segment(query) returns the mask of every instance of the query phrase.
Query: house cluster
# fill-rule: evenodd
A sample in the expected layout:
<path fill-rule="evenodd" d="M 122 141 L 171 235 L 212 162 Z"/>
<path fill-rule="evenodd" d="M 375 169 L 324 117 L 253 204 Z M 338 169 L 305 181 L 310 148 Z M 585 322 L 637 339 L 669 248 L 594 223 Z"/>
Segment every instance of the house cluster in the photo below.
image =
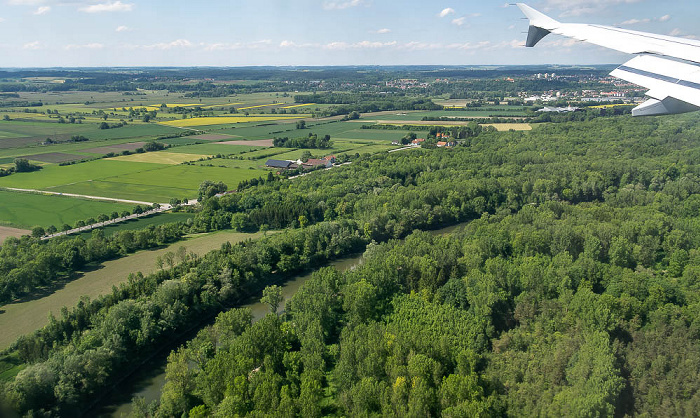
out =
<path fill-rule="evenodd" d="M 336 158 L 333 154 L 319 159 L 313 159 L 311 158 L 304 162 L 300 160 L 292 161 L 294 160 L 282 160 L 270 159 L 266 161 L 265 166 L 271 168 L 282 170 L 294 170 L 300 168 L 307 170 L 313 169 L 319 167 L 329 168 L 336 162 Z"/>
<path fill-rule="evenodd" d="M 454 141 L 438 141 L 436 145 L 439 148 L 447 147 L 448 148 L 454 147 L 456 146 L 456 142 Z"/>
<path fill-rule="evenodd" d="M 538 110 L 537 112 L 548 113 L 563 113 L 574 112 L 580 110 L 580 108 L 578 107 L 574 107 L 570 106 L 566 107 L 550 107 L 546 106 L 543 108 Z"/>

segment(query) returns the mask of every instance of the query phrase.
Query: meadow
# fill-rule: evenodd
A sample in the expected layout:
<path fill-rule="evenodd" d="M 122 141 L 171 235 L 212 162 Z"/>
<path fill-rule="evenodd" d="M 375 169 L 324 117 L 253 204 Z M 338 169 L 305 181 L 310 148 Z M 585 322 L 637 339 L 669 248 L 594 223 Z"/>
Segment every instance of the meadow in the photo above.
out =
<path fill-rule="evenodd" d="M 52 195 L 46 195 L 30 193 L 19 193 L 0 190 L 0 224 L 23 228 L 30 228 L 37 225 L 44 226 L 54 225 L 59 228 L 64 224 L 74 225 L 76 221 L 83 220 L 103 214 L 110 214 L 115 211 L 119 212 L 132 209 L 133 205 L 83 199 L 79 199 Z"/>

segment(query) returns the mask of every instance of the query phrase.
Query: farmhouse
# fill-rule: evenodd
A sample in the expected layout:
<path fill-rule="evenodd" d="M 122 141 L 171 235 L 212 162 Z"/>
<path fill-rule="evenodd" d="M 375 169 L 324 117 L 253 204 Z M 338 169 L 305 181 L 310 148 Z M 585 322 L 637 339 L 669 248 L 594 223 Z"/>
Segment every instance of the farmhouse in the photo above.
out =
<path fill-rule="evenodd" d="M 456 146 L 456 143 L 453 141 L 440 141 L 435 145 L 439 148 L 446 147 L 452 147 Z"/>
<path fill-rule="evenodd" d="M 266 167 L 282 169 L 291 169 L 296 168 L 296 164 L 290 161 L 278 160 L 273 159 L 269 159 L 265 164 Z"/>
<path fill-rule="evenodd" d="M 332 166 L 332 164 L 329 160 L 323 159 L 308 159 L 307 161 L 302 164 L 304 168 L 315 168 L 321 166 L 328 168 Z"/>

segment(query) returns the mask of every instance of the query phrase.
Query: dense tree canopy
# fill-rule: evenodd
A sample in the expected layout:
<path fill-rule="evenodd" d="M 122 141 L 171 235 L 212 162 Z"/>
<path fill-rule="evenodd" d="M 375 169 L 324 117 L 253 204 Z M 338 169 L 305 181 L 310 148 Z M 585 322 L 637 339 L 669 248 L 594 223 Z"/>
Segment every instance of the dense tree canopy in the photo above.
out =
<path fill-rule="evenodd" d="M 216 321 L 170 355 L 162 398 L 151 408 L 159 416 L 201 415 L 346 416 L 495 416 L 693 415 L 698 408 L 700 356 L 698 322 L 700 147 L 697 143 L 700 126 L 693 115 L 660 119 L 632 119 L 625 117 L 543 125 L 531 132 L 482 132 L 455 149 L 417 150 L 357 158 L 351 165 L 289 181 L 267 181 L 233 194 L 203 199 L 201 210 L 190 224 L 169 227 L 180 233 L 233 228 L 240 230 L 292 228 L 255 242 L 227 245 L 202 257 L 186 255 L 150 276 L 134 275 L 111 294 L 64 311 L 43 330 L 20 339 L 11 349 L 28 364 L 0 393 L 20 413 L 68 415 L 79 411 L 114 379 L 136 366 L 154 348 L 209 316 L 218 315 Z M 7 277 L 32 273 L 37 281 L 89 260 L 96 260 L 134 244 L 136 237 L 104 238 L 97 233 L 90 240 L 62 239 L 46 243 L 30 238 L 7 241 L 1 250 L 0 269 Z M 271 314 L 254 324 L 249 311 L 232 309 L 244 297 L 297 272 L 364 249 L 363 263 L 346 273 L 321 268 L 292 299 L 281 316 Z M 459 223 L 465 224 L 453 234 L 437 235 L 422 231 Z M 266 292 L 271 302 L 278 301 L 275 291 Z"/>

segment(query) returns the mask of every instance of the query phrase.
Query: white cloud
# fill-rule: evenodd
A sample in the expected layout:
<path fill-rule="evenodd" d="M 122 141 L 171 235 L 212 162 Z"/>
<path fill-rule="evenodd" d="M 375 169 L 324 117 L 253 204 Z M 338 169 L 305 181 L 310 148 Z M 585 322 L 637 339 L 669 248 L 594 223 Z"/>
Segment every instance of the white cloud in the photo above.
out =
<path fill-rule="evenodd" d="M 242 49 L 255 50 L 267 48 L 273 46 L 273 42 L 270 40 L 262 40 L 260 41 L 251 42 L 243 43 L 224 43 L 204 44 L 200 44 L 200 46 L 203 46 L 204 51 L 215 51 L 238 50 Z M 286 42 L 288 41 L 283 41 L 280 46 Z M 283 45 L 287 47 L 294 45 Z"/>
<path fill-rule="evenodd" d="M 651 19 L 647 18 L 643 19 L 632 19 L 625 21 L 621 22 L 620 25 L 631 25 L 642 24 L 651 22 Z"/>
<path fill-rule="evenodd" d="M 23 49 L 32 50 L 37 50 L 41 48 L 42 46 L 40 42 L 38 41 L 34 41 L 32 42 L 26 43 L 23 45 Z"/>
<path fill-rule="evenodd" d="M 90 13 L 113 12 L 128 12 L 133 10 L 133 4 L 127 3 L 123 3 L 120 1 L 116 1 L 114 2 L 100 3 L 79 8 L 78 10 L 83 12 Z"/>
<path fill-rule="evenodd" d="M 391 29 L 386 28 L 382 28 L 374 32 L 374 33 L 379 34 L 387 34 L 391 32 L 392 32 Z"/>
<path fill-rule="evenodd" d="M 462 26 L 466 21 L 466 17 L 459 17 L 461 18 L 457 18 L 453 19 L 451 23 L 458 26 Z"/>
<path fill-rule="evenodd" d="M 143 48 L 148 49 L 154 49 L 167 50 L 175 48 L 188 48 L 194 46 L 194 44 L 188 40 L 184 39 L 180 39 L 167 43 L 158 43 L 144 46 Z"/>
<path fill-rule="evenodd" d="M 337 50 L 360 49 L 375 49 L 391 47 L 397 46 L 399 44 L 395 41 L 389 42 L 381 42 L 361 41 L 353 43 L 341 42 L 333 42 L 325 44 L 321 46 L 323 49 L 330 50 Z"/>
<path fill-rule="evenodd" d="M 124 32 L 131 31 L 131 28 L 127 26 L 121 25 L 114 30 L 117 32 Z"/>
<path fill-rule="evenodd" d="M 679 28 L 675 28 L 668 34 L 671 36 L 679 36 L 683 33 L 682 32 Z"/>
<path fill-rule="evenodd" d="M 443 18 L 447 16 L 455 13 L 455 11 L 453 8 L 449 8 L 449 7 L 444 9 L 437 15 L 441 18 Z"/>
<path fill-rule="evenodd" d="M 644 24 L 657 21 L 660 22 L 665 22 L 670 20 L 672 16 L 668 15 L 665 15 L 658 18 L 654 18 L 652 19 L 648 18 L 640 19 L 632 19 L 625 21 L 621 22 L 620 25 L 629 25 Z"/>
<path fill-rule="evenodd" d="M 104 48 L 104 45 L 99 43 L 90 43 L 88 44 L 78 45 L 74 44 L 70 44 L 65 46 L 64 49 L 69 50 L 89 49 L 92 50 L 100 49 Z"/>
<path fill-rule="evenodd" d="M 359 6 L 365 3 L 365 0 L 349 0 L 345 1 L 328 1 L 324 2 L 323 7 L 326 10 L 341 10 L 353 7 Z"/>
<path fill-rule="evenodd" d="M 51 11 L 51 7 L 49 6 L 40 6 L 42 7 L 38 7 L 38 9 L 32 14 L 37 15 L 43 15 Z"/>
<path fill-rule="evenodd" d="M 6 21 L 6 19 L 2 18 L 0 18 L 0 23 L 2 23 Z"/>
<path fill-rule="evenodd" d="M 477 51 L 509 49 L 523 47 L 523 41 L 519 39 L 518 40 L 506 41 L 495 44 L 489 41 L 485 41 L 473 43 L 451 43 L 447 44 L 438 42 L 434 43 L 416 41 L 401 43 L 395 41 L 387 42 L 374 42 L 370 41 L 348 42 L 331 42 L 323 44 L 313 43 L 299 44 L 289 40 L 284 40 L 277 47 L 284 48 L 300 48 L 323 49 L 329 51 L 370 50 L 420 51 L 430 50 L 439 51 L 457 51 L 469 53 L 473 53 Z"/>

